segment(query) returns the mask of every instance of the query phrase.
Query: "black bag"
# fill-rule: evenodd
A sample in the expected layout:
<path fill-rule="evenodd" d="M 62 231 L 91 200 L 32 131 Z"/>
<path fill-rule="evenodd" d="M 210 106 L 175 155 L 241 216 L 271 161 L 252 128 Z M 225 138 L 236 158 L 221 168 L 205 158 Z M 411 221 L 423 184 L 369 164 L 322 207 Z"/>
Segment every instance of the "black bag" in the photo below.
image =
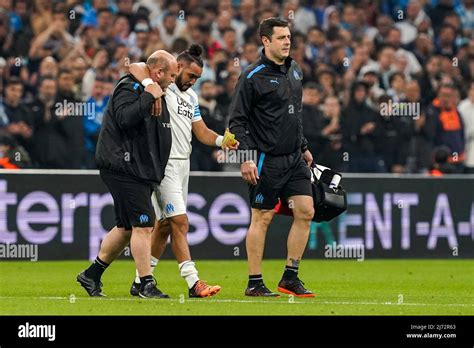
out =
<path fill-rule="evenodd" d="M 316 165 L 313 161 L 311 170 L 313 177 L 312 185 L 315 214 L 312 220 L 318 222 L 329 221 L 338 216 L 347 210 L 347 198 L 345 190 L 339 185 L 335 188 L 330 187 L 334 175 L 339 175 L 342 179 L 342 175 L 333 171 L 328 168 Z"/>

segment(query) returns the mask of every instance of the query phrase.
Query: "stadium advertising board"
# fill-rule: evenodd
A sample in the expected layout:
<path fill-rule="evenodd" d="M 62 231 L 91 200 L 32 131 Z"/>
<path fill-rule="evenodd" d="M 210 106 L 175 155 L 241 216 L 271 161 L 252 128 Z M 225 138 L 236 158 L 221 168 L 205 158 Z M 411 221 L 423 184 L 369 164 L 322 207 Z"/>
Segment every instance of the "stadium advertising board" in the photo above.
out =
<path fill-rule="evenodd" d="M 385 176 L 346 176 L 342 181 L 348 193 L 348 212 L 325 226 L 318 226 L 317 232 L 312 231 L 305 258 L 352 258 L 338 248 L 342 246 L 362 249 L 364 258 L 474 258 L 474 179 L 468 176 L 442 179 L 414 177 L 405 178 Z M 92 171 L 53 173 L 26 171 L 22 173 L 0 173 L 0 246 L 0 253 L 3 259 L 12 258 L 12 246 L 25 244 L 38 246 L 37 256 L 39 260 L 83 259 L 96 257 L 103 236 L 115 224 L 111 197 L 98 175 Z M 193 175 L 190 180 L 188 207 L 190 224 L 189 241 L 194 259 L 245 259 L 245 236 L 250 219 L 250 210 L 247 197 L 247 188 L 238 176 L 209 176 Z M 292 219 L 284 216 L 276 216 L 268 232 L 265 253 L 265 258 L 284 258 L 286 254 L 286 238 Z M 127 250 L 122 257 L 131 257 Z M 171 257 L 169 249 L 165 257 Z"/>

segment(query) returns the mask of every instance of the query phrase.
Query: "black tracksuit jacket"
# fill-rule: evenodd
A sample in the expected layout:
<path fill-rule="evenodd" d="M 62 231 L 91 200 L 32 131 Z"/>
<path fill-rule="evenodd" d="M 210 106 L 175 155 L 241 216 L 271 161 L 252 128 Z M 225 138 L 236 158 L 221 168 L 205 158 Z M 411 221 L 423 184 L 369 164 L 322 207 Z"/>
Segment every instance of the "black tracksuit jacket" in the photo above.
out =
<path fill-rule="evenodd" d="M 288 57 L 283 65 L 278 65 L 267 58 L 262 50 L 261 57 L 244 71 L 239 78 L 229 111 L 230 117 L 230 129 L 240 143 L 239 150 L 255 149 L 271 155 L 284 155 L 293 153 L 300 148 L 304 151 L 307 147 L 307 142 L 303 135 L 302 120 L 302 71 L 295 61 Z"/>
<path fill-rule="evenodd" d="M 98 140 L 96 152 L 96 161 L 99 169 L 109 171 L 154 183 L 160 183 L 164 175 L 171 148 L 171 129 L 170 118 L 164 96 L 162 100 L 162 114 L 158 117 L 153 117 L 150 112 L 154 99 L 153 95 L 145 91 L 142 85 L 129 74 L 120 79 L 115 88 L 107 106 Z"/>

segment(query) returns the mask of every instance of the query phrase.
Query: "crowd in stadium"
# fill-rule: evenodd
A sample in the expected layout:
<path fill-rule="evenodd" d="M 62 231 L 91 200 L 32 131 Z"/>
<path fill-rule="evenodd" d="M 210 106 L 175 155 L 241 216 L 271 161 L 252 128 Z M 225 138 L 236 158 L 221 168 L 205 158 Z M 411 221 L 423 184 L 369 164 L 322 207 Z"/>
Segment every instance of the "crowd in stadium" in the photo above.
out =
<path fill-rule="evenodd" d="M 176 55 L 194 42 L 204 47 L 205 63 L 203 75 L 194 88 L 198 94 L 202 118 L 210 128 L 222 134 L 229 122 L 227 112 L 239 74 L 261 54 L 261 42 L 257 32 L 260 21 L 269 17 L 280 17 L 291 22 L 292 38 L 291 56 L 303 69 L 303 128 L 311 150 L 317 162 L 339 171 L 385 173 L 474 173 L 474 0 L 383 0 L 379 1 L 283 0 L 92 0 L 88 1 L 0 0 L 0 168 L 31 168 L 84 169 L 95 168 L 94 153 L 103 115 L 116 81 L 127 72 L 129 63 L 145 60 L 154 51 L 162 48 Z M 217 162 L 217 150 L 193 141 L 192 170 L 225 170 L 229 167 Z M 402 115 L 396 112 L 403 105 L 417 106 Z"/>

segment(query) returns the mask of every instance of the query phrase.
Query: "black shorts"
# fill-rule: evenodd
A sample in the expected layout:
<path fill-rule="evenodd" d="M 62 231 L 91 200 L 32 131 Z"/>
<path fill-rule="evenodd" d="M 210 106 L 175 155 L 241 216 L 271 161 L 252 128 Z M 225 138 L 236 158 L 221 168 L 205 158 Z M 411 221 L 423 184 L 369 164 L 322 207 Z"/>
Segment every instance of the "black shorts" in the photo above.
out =
<path fill-rule="evenodd" d="M 152 205 L 151 198 L 153 188 L 152 184 L 147 182 L 138 180 L 131 177 L 107 171 L 101 170 L 100 173 L 101 178 L 108 188 L 114 200 L 114 207 L 116 219 L 116 226 L 120 228 L 125 228 L 125 230 L 130 230 L 134 227 L 153 227 L 155 222 L 155 213 Z"/>
<path fill-rule="evenodd" d="M 250 204 L 252 208 L 261 209 L 273 209 L 278 202 L 278 198 L 286 202 L 289 197 L 296 195 L 306 195 L 312 197 L 311 176 L 310 170 L 303 158 L 300 150 L 294 153 L 289 155 L 274 156 L 262 153 L 259 153 L 257 166 L 258 166 L 259 178 L 256 185 L 249 185 L 249 192 Z"/>

